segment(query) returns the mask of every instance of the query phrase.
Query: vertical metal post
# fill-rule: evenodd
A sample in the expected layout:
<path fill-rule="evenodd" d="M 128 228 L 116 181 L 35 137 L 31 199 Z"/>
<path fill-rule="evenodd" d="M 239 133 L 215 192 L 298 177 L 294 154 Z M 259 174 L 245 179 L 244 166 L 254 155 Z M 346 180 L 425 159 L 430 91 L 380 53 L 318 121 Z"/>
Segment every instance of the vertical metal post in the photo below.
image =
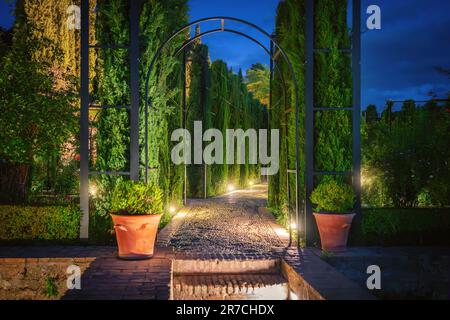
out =
<path fill-rule="evenodd" d="M 271 136 L 270 133 L 270 115 L 272 111 L 273 103 L 273 92 L 272 94 L 273 89 L 274 69 L 274 63 L 273 59 L 274 55 L 274 43 L 273 43 L 275 35 L 271 33 L 270 50 L 270 70 L 269 91 L 269 105 L 267 109 L 267 129 L 269 133 L 269 139 L 268 137 L 269 140 Z M 267 183 L 269 184 L 269 175 L 266 175 L 265 178 Z M 270 144 L 270 139 L 269 142 Z"/>
<path fill-rule="evenodd" d="M 186 87 L 187 83 L 186 74 L 186 50 L 183 50 L 183 80 L 182 101 L 182 126 L 186 131 L 187 125 L 187 120 L 186 99 Z M 183 193 L 183 197 L 184 205 L 188 204 L 187 203 L 187 164 L 188 163 L 184 162 L 184 166 Z M 186 134 L 184 137 L 184 152 L 186 152 Z M 185 159 L 186 161 L 186 156 Z"/>
<path fill-rule="evenodd" d="M 310 198 L 314 185 L 314 0 L 307 0 L 306 5 L 306 35 L 305 39 L 306 45 L 306 55 L 305 68 L 306 72 L 305 77 L 305 97 L 306 101 L 305 126 L 306 131 L 305 134 L 305 148 L 306 172 L 305 179 L 306 177 L 305 212 L 305 227 L 306 245 L 311 246 L 314 241 L 312 206 Z"/>
<path fill-rule="evenodd" d="M 289 246 L 291 245 L 292 241 L 292 231 L 291 220 L 292 222 L 290 203 L 290 188 L 289 181 L 290 177 L 289 168 L 287 165 L 286 170 L 286 175 L 287 199 L 287 203 L 288 215 L 289 227 L 288 225 L 289 231 Z M 289 163 L 289 162 L 287 159 L 287 163 Z"/>
<path fill-rule="evenodd" d="M 139 15 L 141 0 L 130 1 L 130 48 L 129 52 L 130 66 L 130 89 L 131 95 L 130 118 L 130 178 L 135 182 L 139 181 L 139 159 L 140 155 L 139 150 L 139 102 L 140 97 L 139 92 L 139 21 Z"/>
<path fill-rule="evenodd" d="M 297 235 L 297 247 L 300 247 L 300 235 L 301 227 L 300 223 L 299 204 L 300 199 L 299 189 L 300 183 L 299 174 L 299 170 L 297 166 L 295 177 L 296 193 L 296 201 L 295 208 Z M 290 239 L 290 244 L 291 242 L 291 237 Z"/>
<path fill-rule="evenodd" d="M 204 199 L 208 198 L 207 197 L 207 165 L 205 162 L 204 167 Z"/>
<path fill-rule="evenodd" d="M 90 102 L 89 83 L 89 0 L 82 0 L 81 5 L 81 76 L 81 89 L 80 132 L 80 207 L 82 215 L 80 223 L 80 239 L 88 239 L 89 231 L 89 106 Z"/>
<path fill-rule="evenodd" d="M 357 214 L 354 222 L 357 230 L 361 215 L 361 176 L 360 172 L 361 168 L 361 139 L 360 135 L 361 125 L 361 0 L 353 0 L 352 29 L 352 69 L 353 91 L 353 170 L 353 184 L 356 194 L 355 210 Z"/>

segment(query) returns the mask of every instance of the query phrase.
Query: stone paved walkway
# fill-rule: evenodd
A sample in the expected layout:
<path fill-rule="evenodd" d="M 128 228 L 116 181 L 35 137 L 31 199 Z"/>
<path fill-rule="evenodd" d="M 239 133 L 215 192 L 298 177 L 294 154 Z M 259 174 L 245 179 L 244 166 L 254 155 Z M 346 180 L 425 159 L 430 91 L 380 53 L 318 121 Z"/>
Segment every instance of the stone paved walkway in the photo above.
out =
<path fill-rule="evenodd" d="M 260 184 L 244 190 L 237 190 L 216 198 L 191 200 L 186 208 L 182 210 L 166 229 L 160 233 L 160 245 L 171 246 L 179 251 L 202 252 L 211 252 L 227 254 L 248 253 L 264 253 L 271 252 L 274 247 L 286 247 L 288 243 L 288 233 L 277 225 L 272 215 L 266 213 L 262 208 L 266 206 L 267 192 L 267 185 Z"/>

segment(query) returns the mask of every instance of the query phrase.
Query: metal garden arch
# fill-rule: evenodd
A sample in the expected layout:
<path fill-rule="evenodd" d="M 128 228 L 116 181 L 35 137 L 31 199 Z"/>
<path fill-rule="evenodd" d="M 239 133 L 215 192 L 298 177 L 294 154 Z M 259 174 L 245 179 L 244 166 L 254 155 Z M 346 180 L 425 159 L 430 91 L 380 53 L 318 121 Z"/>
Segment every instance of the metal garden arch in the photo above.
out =
<path fill-rule="evenodd" d="M 139 17 L 142 0 L 130 1 L 129 19 L 130 33 L 130 44 L 89 44 L 89 0 L 81 0 L 81 88 L 80 95 L 81 101 L 80 124 L 80 208 L 82 212 L 82 217 L 80 223 L 80 239 L 88 239 L 89 213 L 89 175 L 121 175 L 128 176 L 135 181 L 139 180 L 139 41 Z M 309 197 L 314 187 L 314 177 L 322 175 L 339 175 L 352 176 L 354 188 L 357 196 L 355 211 L 360 214 L 361 200 L 360 172 L 361 158 L 360 118 L 361 109 L 361 0 L 352 0 L 352 47 L 337 50 L 343 54 L 350 54 L 352 59 L 353 99 L 352 106 L 345 107 L 331 106 L 316 106 L 314 96 L 314 53 L 327 53 L 332 51 L 328 48 L 314 48 L 314 0 L 305 0 L 306 4 L 305 25 L 305 122 L 305 189 L 303 226 L 307 245 L 312 245 L 314 240 L 314 223 L 312 215 L 312 207 Z M 130 115 L 130 169 L 126 171 L 112 171 L 98 172 L 89 170 L 89 109 L 108 109 L 110 108 L 128 110 Z M 287 174 L 295 173 L 297 178 L 296 185 L 296 217 L 299 217 L 299 210 L 301 183 L 299 179 L 300 166 L 299 155 L 300 150 L 299 139 L 299 93 L 296 79 L 292 64 L 284 50 L 268 33 L 261 28 L 247 21 L 236 18 L 219 16 L 202 19 L 189 23 L 172 34 L 159 48 L 153 58 L 147 73 L 146 82 L 145 116 L 147 121 L 149 109 L 152 105 L 148 95 L 149 79 L 156 60 L 165 46 L 178 35 L 194 25 L 207 21 L 221 21 L 221 26 L 198 35 L 188 40 L 177 50 L 175 54 L 180 52 L 196 39 L 206 35 L 221 32 L 233 33 L 244 37 L 254 42 L 269 54 L 271 61 L 271 79 L 273 74 L 273 64 L 280 52 L 287 63 L 292 76 L 295 92 L 296 132 L 296 159 L 295 170 L 288 170 Z M 352 111 L 353 160 L 352 171 L 344 172 L 316 172 L 314 165 L 314 122 L 315 112 L 330 112 L 337 111 Z M 129 106 L 100 105 L 92 103 L 89 88 L 89 53 L 91 49 L 98 50 L 128 49 L 130 61 L 130 87 L 131 97 Z M 258 41 L 241 31 L 225 28 L 225 21 L 233 21 L 250 27 L 258 31 L 270 40 L 270 51 Z M 146 152 L 146 161 L 145 165 L 146 179 L 148 175 L 148 123 L 146 120 Z M 360 218 L 359 214 L 355 218 L 356 222 Z M 300 228 L 299 222 L 296 229 Z M 276 53 L 272 50 L 276 47 Z"/>
<path fill-rule="evenodd" d="M 153 107 L 151 98 L 149 95 L 149 89 L 150 78 L 156 61 L 161 54 L 162 50 L 176 37 L 192 27 L 201 23 L 211 21 L 220 21 L 220 28 L 217 28 L 203 32 L 187 40 L 177 49 L 173 55 L 176 56 L 192 43 L 198 39 L 204 36 L 222 32 L 235 34 L 246 38 L 255 43 L 260 47 L 270 56 L 271 61 L 271 68 L 276 58 L 273 52 L 274 46 L 285 60 L 289 68 L 294 86 L 296 123 L 296 161 L 294 170 L 288 170 L 287 174 L 291 173 L 295 173 L 296 177 L 296 200 L 295 213 L 297 230 L 298 234 L 300 229 L 299 216 L 300 190 L 301 182 L 299 178 L 300 168 L 300 164 L 299 153 L 300 149 L 299 140 L 299 95 L 298 86 L 294 70 L 291 61 L 282 47 L 274 40 L 272 36 L 260 27 L 250 22 L 238 18 L 221 16 L 211 17 L 196 20 L 180 28 L 169 36 L 160 46 L 155 53 L 152 59 L 147 72 L 145 83 L 145 166 L 145 180 L 147 183 L 149 168 L 148 141 L 148 125 L 149 109 Z M 247 34 L 237 30 L 225 28 L 225 21 L 231 21 L 246 25 L 260 32 L 270 40 L 270 50 L 266 48 L 263 44 L 251 36 Z M 291 224 L 289 224 L 290 238 L 292 235 Z M 270 76 L 272 80 L 273 71 L 272 67 Z M 291 218 L 289 213 L 289 219 Z"/>

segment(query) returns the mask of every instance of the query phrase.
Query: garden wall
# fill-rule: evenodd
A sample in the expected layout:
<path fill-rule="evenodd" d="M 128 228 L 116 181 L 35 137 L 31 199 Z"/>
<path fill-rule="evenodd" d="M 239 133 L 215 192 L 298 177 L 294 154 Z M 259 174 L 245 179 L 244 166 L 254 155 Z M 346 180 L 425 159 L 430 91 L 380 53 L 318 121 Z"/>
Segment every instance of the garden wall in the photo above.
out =
<path fill-rule="evenodd" d="M 58 299 L 64 296 L 67 291 L 67 268 L 72 265 L 78 265 L 83 273 L 88 268 L 90 264 L 96 258 L 88 258 L 82 257 L 80 258 L 0 258 L 0 300 L 37 300 Z"/>

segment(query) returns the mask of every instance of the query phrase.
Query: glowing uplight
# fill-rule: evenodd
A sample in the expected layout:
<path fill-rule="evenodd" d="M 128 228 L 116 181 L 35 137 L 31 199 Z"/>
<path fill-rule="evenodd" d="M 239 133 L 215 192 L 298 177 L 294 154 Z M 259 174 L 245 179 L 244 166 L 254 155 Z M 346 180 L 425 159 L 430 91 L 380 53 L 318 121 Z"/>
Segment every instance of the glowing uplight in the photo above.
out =
<path fill-rule="evenodd" d="M 186 212 L 182 211 L 179 211 L 175 217 L 174 219 L 181 219 L 185 217 L 186 217 Z"/>
<path fill-rule="evenodd" d="M 96 197 L 97 193 L 97 186 L 95 184 L 91 184 L 91 186 L 89 188 L 89 194 L 94 197 Z"/>
<path fill-rule="evenodd" d="M 176 208 L 173 206 L 172 205 L 169 209 L 170 214 L 171 213 L 175 213 L 176 212 Z"/>
<path fill-rule="evenodd" d="M 288 236 L 289 234 L 287 230 L 285 228 L 281 227 L 275 227 L 274 229 L 275 233 L 279 236 Z"/>
<path fill-rule="evenodd" d="M 253 186 L 254 185 L 254 181 L 252 180 L 250 180 L 249 183 L 250 186 Z"/>
<path fill-rule="evenodd" d="M 235 188 L 233 184 L 229 184 L 227 188 L 229 192 L 231 192 L 235 190 Z"/>
<path fill-rule="evenodd" d="M 291 229 L 297 229 L 297 224 L 294 222 L 293 221 L 290 225 Z"/>

